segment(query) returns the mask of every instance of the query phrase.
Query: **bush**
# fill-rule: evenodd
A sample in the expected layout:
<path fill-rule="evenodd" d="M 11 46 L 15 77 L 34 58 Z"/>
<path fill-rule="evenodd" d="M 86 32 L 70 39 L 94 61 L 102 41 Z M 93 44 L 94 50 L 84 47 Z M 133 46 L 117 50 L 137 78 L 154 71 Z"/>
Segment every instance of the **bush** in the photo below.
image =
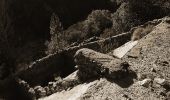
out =
<path fill-rule="evenodd" d="M 68 42 L 68 44 L 70 44 L 74 42 L 81 42 L 89 38 L 94 36 L 98 36 L 99 37 L 103 32 L 106 28 L 110 28 L 112 25 L 111 17 L 111 13 L 107 10 L 95 10 L 90 14 L 89 15 L 86 20 L 73 25 L 67 29 L 64 33 L 66 37 L 66 39 Z"/>
<path fill-rule="evenodd" d="M 84 21 L 84 28 L 87 32 L 87 38 L 89 38 L 93 36 L 100 36 L 101 33 L 102 35 L 103 30 L 112 26 L 111 14 L 112 13 L 107 10 L 94 10 L 96 11 L 92 11 L 92 13 L 88 16 L 87 20 Z"/>
<path fill-rule="evenodd" d="M 111 13 L 107 10 L 94 10 L 87 18 L 85 21 L 79 22 L 71 26 L 67 29 L 63 31 L 62 32 L 61 25 L 61 21 L 60 23 L 59 18 L 53 15 L 52 14 L 50 28 L 50 32 L 52 36 L 51 40 L 48 44 L 48 49 L 47 53 L 52 53 L 69 46 L 70 45 L 76 42 L 80 43 L 81 42 L 91 37 L 96 36 L 100 36 L 101 33 L 102 35 L 103 30 L 112 26 L 111 15 Z"/>
<path fill-rule="evenodd" d="M 63 41 L 64 37 L 62 34 L 63 29 L 62 24 L 60 21 L 59 17 L 54 13 L 51 15 L 50 26 L 50 32 L 51 38 L 50 43 L 48 40 L 45 44 L 47 45 L 48 49 L 46 52 L 46 54 L 49 54 L 59 50 L 65 47 L 66 45 L 65 41 L 64 40 Z"/>

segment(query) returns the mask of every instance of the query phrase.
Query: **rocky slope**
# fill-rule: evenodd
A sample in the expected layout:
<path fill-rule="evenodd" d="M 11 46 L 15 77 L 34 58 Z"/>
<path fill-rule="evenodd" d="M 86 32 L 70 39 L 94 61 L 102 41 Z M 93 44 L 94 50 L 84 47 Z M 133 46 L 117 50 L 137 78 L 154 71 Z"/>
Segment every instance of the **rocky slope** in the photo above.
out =
<path fill-rule="evenodd" d="M 169 50 L 169 32 L 170 0 L 86 0 L 13 0 L 1 0 L 0 3 L 0 99 L 3 98 L 9 100 L 27 100 L 42 98 L 43 99 L 57 98 L 62 100 L 70 98 L 73 99 L 88 99 L 102 100 L 113 99 L 168 99 L 170 94 L 169 91 Z M 81 91 L 79 94 L 76 92 Z"/>
<path fill-rule="evenodd" d="M 170 82 L 169 78 L 170 72 L 169 66 L 170 60 L 169 56 L 170 50 L 170 44 L 169 46 L 170 40 L 170 18 L 168 17 L 163 19 L 158 25 L 157 24 L 154 28 L 149 34 L 140 39 L 135 47 L 134 47 L 119 61 L 112 57 L 104 54 L 98 53 L 92 50 L 88 49 L 82 49 L 76 52 L 76 63 L 78 67 L 78 71 L 77 76 L 81 80 L 83 75 L 83 79 L 86 78 L 86 82 L 76 86 L 70 89 L 64 90 L 62 92 L 58 92 L 48 97 L 43 98 L 39 100 L 166 100 L 170 99 L 169 90 L 170 92 Z M 117 69 L 114 69 L 117 65 L 119 69 L 124 68 L 126 75 L 122 76 L 124 73 L 117 73 L 113 74 L 113 71 L 121 72 Z M 134 71 L 132 75 L 132 71 Z M 77 58 L 78 55 L 78 60 Z M 89 77 L 84 77 L 87 76 Z"/>

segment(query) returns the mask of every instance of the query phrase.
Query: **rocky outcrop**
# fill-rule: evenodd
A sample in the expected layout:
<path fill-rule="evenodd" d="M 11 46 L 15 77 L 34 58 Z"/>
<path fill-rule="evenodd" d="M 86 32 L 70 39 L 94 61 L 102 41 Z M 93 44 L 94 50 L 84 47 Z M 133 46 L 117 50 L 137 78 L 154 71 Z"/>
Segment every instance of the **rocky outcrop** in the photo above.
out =
<path fill-rule="evenodd" d="M 121 60 L 108 55 L 99 53 L 95 51 L 87 49 L 82 49 L 78 50 L 75 56 L 79 71 L 85 72 L 84 76 L 86 72 L 89 75 L 96 75 L 94 71 L 99 74 L 102 68 L 101 67 L 105 68 L 105 67 L 109 69 L 110 71 L 114 71 L 114 66 L 109 67 L 108 65 L 112 60 L 113 59 L 118 62 L 116 64 L 120 64 L 119 62 L 127 62 L 130 66 L 131 70 L 132 70 L 137 74 L 137 78 L 132 78 L 135 74 L 127 76 L 123 78 L 111 79 L 107 79 L 107 77 L 103 77 L 104 75 L 103 74 L 99 75 L 97 79 L 92 80 L 86 84 L 81 84 L 76 86 L 70 90 L 68 90 L 64 92 L 58 92 L 48 97 L 44 98 L 44 100 L 49 100 L 56 97 L 57 98 L 61 98 L 61 100 L 65 100 L 73 96 L 68 94 L 73 94 L 78 96 L 74 97 L 79 100 L 102 100 L 109 99 L 113 100 L 118 99 L 118 100 L 129 99 L 138 99 L 136 100 L 151 99 L 157 100 L 164 99 L 168 99 L 169 97 L 169 92 L 170 88 L 169 81 L 169 55 L 169 49 L 170 45 L 169 44 L 170 37 L 169 31 L 170 33 L 169 27 L 170 23 L 169 22 L 169 17 L 165 18 L 160 21 L 162 22 L 155 26 L 155 28 L 149 34 L 139 40 L 137 45 L 132 48 Z M 140 52 L 137 57 L 132 57 L 131 55 L 135 50 L 140 50 Z M 78 95 L 75 91 L 76 90 L 80 90 L 84 87 L 86 87 L 85 91 L 84 91 Z M 64 99 L 61 95 L 65 95 Z M 91 79 L 89 76 L 87 80 Z M 104 58 L 104 61 L 103 59 L 99 58 Z M 121 67 L 117 67 L 120 68 L 121 70 Z"/>
<path fill-rule="evenodd" d="M 111 56 L 105 54 L 99 53 L 89 49 L 84 48 L 77 51 L 75 55 L 75 61 L 77 66 L 79 70 L 78 73 L 79 79 L 85 81 L 98 77 L 104 77 L 104 76 L 108 78 L 115 78 L 115 79 L 120 77 L 124 75 L 127 75 L 129 70 L 129 64 L 125 62 L 121 62 L 121 60 L 119 59 L 114 58 Z"/>
<path fill-rule="evenodd" d="M 53 54 L 51 54 L 36 61 L 31 64 L 28 69 L 25 70 L 18 73 L 17 72 L 17 76 L 18 76 L 22 79 L 29 82 L 30 84 L 34 84 L 34 85 L 42 83 L 47 83 L 43 80 L 47 80 L 46 81 L 53 78 L 53 75 L 56 73 L 64 73 L 59 75 L 63 77 L 65 77 L 66 76 L 75 70 L 74 65 L 75 67 L 74 59 L 74 55 L 76 52 L 78 50 L 82 48 L 88 48 L 99 51 L 100 52 L 109 52 L 110 50 L 118 47 L 127 41 L 126 39 L 129 39 L 130 41 L 130 34 L 132 33 L 124 33 L 110 38 L 102 39 L 97 41 L 85 43 L 79 44 L 81 45 L 71 47 L 64 50 L 62 50 Z M 116 42 L 114 44 L 114 41 L 118 41 Z M 37 77 L 38 76 L 40 77 Z"/>
<path fill-rule="evenodd" d="M 19 100 L 20 92 L 22 96 L 22 100 L 24 99 L 25 93 L 30 91 L 31 96 L 35 94 L 39 97 L 49 95 L 55 92 L 59 92 L 70 88 L 74 88 L 77 84 L 82 84 L 90 80 L 92 81 L 102 77 L 100 84 L 114 84 L 113 88 L 118 86 L 118 91 L 125 87 L 129 92 L 123 94 L 123 98 L 129 99 L 132 98 L 137 99 L 139 98 L 144 99 L 141 95 L 143 92 L 147 99 L 151 97 L 145 93 L 146 91 L 152 95 L 154 99 L 169 98 L 169 92 L 170 88 L 169 81 L 169 62 L 168 58 L 169 54 L 168 43 L 169 35 L 167 35 L 169 31 L 169 17 L 156 20 L 170 14 L 170 2 L 167 0 L 102 0 L 95 0 L 47 0 L 49 1 L 40 0 L 36 1 L 32 0 L 16 0 L 12 1 L 8 0 L 1 0 L 0 3 L 0 89 L 0 97 L 15 98 Z M 62 79 L 77 70 L 75 66 L 79 64 L 78 73 L 73 78 Z M 127 66 L 131 69 L 128 75 L 122 73 L 127 72 L 127 68 L 125 71 L 123 66 Z M 98 91 L 94 94 L 95 98 L 104 99 L 111 99 L 95 95 L 99 93 Z M 74 62 L 74 55 L 78 49 L 82 49 L 76 54 L 77 63 Z M 145 90 L 136 95 L 132 90 L 137 91 L 141 89 Z M 111 57 L 112 60 L 105 61 L 97 59 L 99 58 L 106 59 Z M 28 84 L 30 89 L 25 89 L 25 83 Z M 91 53 L 95 54 L 92 56 L 86 56 Z M 54 80 L 59 77 L 62 80 Z M 17 78 L 23 80 L 18 82 Z M 153 22 L 148 20 L 156 19 Z M 38 89 L 33 87 L 38 85 Z M 19 90 L 18 94 L 14 91 Z M 156 94 L 161 97 L 155 97 Z M 79 83 L 80 79 L 84 80 Z M 138 39 L 138 43 L 134 41 Z M 87 50 L 81 48 L 89 48 Z M 92 89 L 96 89 L 92 85 Z M 88 99 L 88 95 L 84 97 Z M 50 80 L 52 83 L 48 84 Z M 135 79 L 137 74 L 138 78 Z M 85 90 L 81 95 L 86 92 Z M 127 77 L 121 77 L 126 75 Z M 106 85 L 102 85 L 103 88 Z M 112 91 L 116 94 L 115 96 L 119 95 Z M 79 94 L 78 98 L 81 98 Z M 109 88 L 109 86 L 104 89 Z"/>
<path fill-rule="evenodd" d="M 83 42 L 83 43 L 77 46 L 74 46 L 64 50 L 62 50 L 53 54 L 51 54 L 43 58 L 36 61 L 29 66 L 29 68 L 14 75 L 13 77 L 18 77 L 25 81 L 32 86 L 40 85 L 40 83 L 43 87 L 44 85 L 48 84 L 49 81 L 54 79 L 54 74 L 56 74 L 62 78 L 64 78 L 75 70 L 74 55 L 76 51 L 82 48 L 89 48 L 95 50 L 102 53 L 107 53 L 127 42 L 130 41 L 133 31 L 138 28 L 138 27 L 133 27 L 130 32 L 124 33 L 119 35 L 104 39 L 100 39 L 96 41 Z M 135 75 L 133 68 L 134 67 L 131 67 L 131 64 L 129 64 L 131 69 L 132 68 L 131 74 L 130 74 L 126 77 L 120 78 L 125 75 L 119 74 L 113 75 L 116 76 L 118 75 L 118 81 L 114 76 L 113 78 L 111 73 L 105 75 L 101 74 L 98 74 L 98 78 L 103 77 L 107 78 L 110 82 L 115 82 L 118 86 L 123 87 L 129 87 L 134 81 L 132 80 L 136 77 L 137 71 Z M 76 85 L 82 83 L 76 80 L 77 81 L 66 81 L 66 83 L 63 81 L 57 81 L 57 84 L 61 84 L 58 87 L 60 91 L 57 91 L 59 92 L 66 89 L 66 91 L 69 87 L 73 87 Z M 148 25 L 152 25 L 155 26 L 162 22 L 162 21 L 166 22 L 167 21 L 168 23 L 168 18 L 169 17 L 165 18 L 148 22 L 145 24 L 139 27 L 144 27 Z M 56 89 L 56 87 L 48 88 L 49 87 L 44 88 L 46 91 L 46 95 L 49 95 L 55 92 L 58 92 L 54 89 Z M 10 84 L 10 82 L 5 80 L 3 80 L 0 85 L 1 87 L 5 87 L 6 87 L 6 83 Z M 95 67 L 99 73 L 103 72 L 100 65 L 97 67 Z M 87 70 L 92 68 L 94 67 L 82 67 L 82 69 L 84 69 L 88 68 Z M 134 54 L 132 49 L 127 55 Z M 103 63 L 99 61 L 101 60 L 92 59 L 97 61 L 98 61 L 99 65 Z M 91 59 L 88 61 L 93 65 L 94 65 Z M 83 73 L 79 76 L 83 75 L 86 76 L 88 72 L 87 73 Z M 89 80 L 93 80 L 97 77 L 93 77 L 92 79 Z M 139 78 L 139 76 L 144 77 L 144 75 L 138 75 Z M 110 68 L 111 70 L 108 71 L 112 71 L 112 66 Z M 143 37 L 147 34 L 143 35 L 140 35 Z M 128 61 L 124 61 L 122 62 L 127 62 L 129 63 Z M 90 78 L 93 73 L 90 75 L 89 73 Z M 114 59 L 121 60 L 111 57 Z M 57 65 L 62 65 L 64 66 L 59 66 Z M 88 81 L 87 77 L 85 79 Z M 165 85 L 165 87 L 168 86 L 169 85 Z M 79 69 L 81 70 L 80 72 L 84 70 Z M 60 73 L 64 73 L 65 74 L 60 74 Z M 96 54 L 97 55 L 98 55 L 97 51 Z M 109 54 L 113 56 L 111 53 Z M 82 64 L 84 63 L 86 62 L 82 62 Z M 4 89 L 2 88 L 2 92 Z M 41 93 L 37 95 L 41 95 Z M 140 55 L 140 52 L 139 54 L 136 55 Z M 88 58 L 86 55 L 85 58 L 87 57 Z M 53 83 L 56 84 L 56 82 Z M 122 68 L 121 66 L 120 69 Z M 9 80 L 11 79 L 10 77 Z"/>

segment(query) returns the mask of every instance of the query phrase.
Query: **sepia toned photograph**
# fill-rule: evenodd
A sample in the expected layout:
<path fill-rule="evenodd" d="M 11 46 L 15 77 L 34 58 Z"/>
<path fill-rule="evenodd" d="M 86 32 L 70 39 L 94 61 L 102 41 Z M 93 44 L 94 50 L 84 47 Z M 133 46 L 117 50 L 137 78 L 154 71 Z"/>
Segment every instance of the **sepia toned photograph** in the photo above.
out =
<path fill-rule="evenodd" d="M 0 100 L 170 100 L 170 0 L 0 0 Z"/>

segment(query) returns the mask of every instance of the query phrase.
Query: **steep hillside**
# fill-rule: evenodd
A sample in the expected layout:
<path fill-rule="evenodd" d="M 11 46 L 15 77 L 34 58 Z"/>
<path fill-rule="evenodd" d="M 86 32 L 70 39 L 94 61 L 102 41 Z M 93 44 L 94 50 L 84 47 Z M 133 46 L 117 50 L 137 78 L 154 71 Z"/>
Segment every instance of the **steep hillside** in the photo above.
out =
<path fill-rule="evenodd" d="M 169 69 L 169 44 L 170 40 L 169 33 L 170 0 L 0 0 L 0 99 L 11 100 L 36 99 L 48 96 L 54 93 L 54 97 L 58 97 L 62 99 L 69 99 L 67 98 L 87 100 L 92 99 L 98 100 L 103 99 L 137 99 L 168 99 L 169 91 Z M 77 92 L 82 88 L 83 90 L 78 95 Z M 64 94 L 66 97 L 62 98 Z"/>

